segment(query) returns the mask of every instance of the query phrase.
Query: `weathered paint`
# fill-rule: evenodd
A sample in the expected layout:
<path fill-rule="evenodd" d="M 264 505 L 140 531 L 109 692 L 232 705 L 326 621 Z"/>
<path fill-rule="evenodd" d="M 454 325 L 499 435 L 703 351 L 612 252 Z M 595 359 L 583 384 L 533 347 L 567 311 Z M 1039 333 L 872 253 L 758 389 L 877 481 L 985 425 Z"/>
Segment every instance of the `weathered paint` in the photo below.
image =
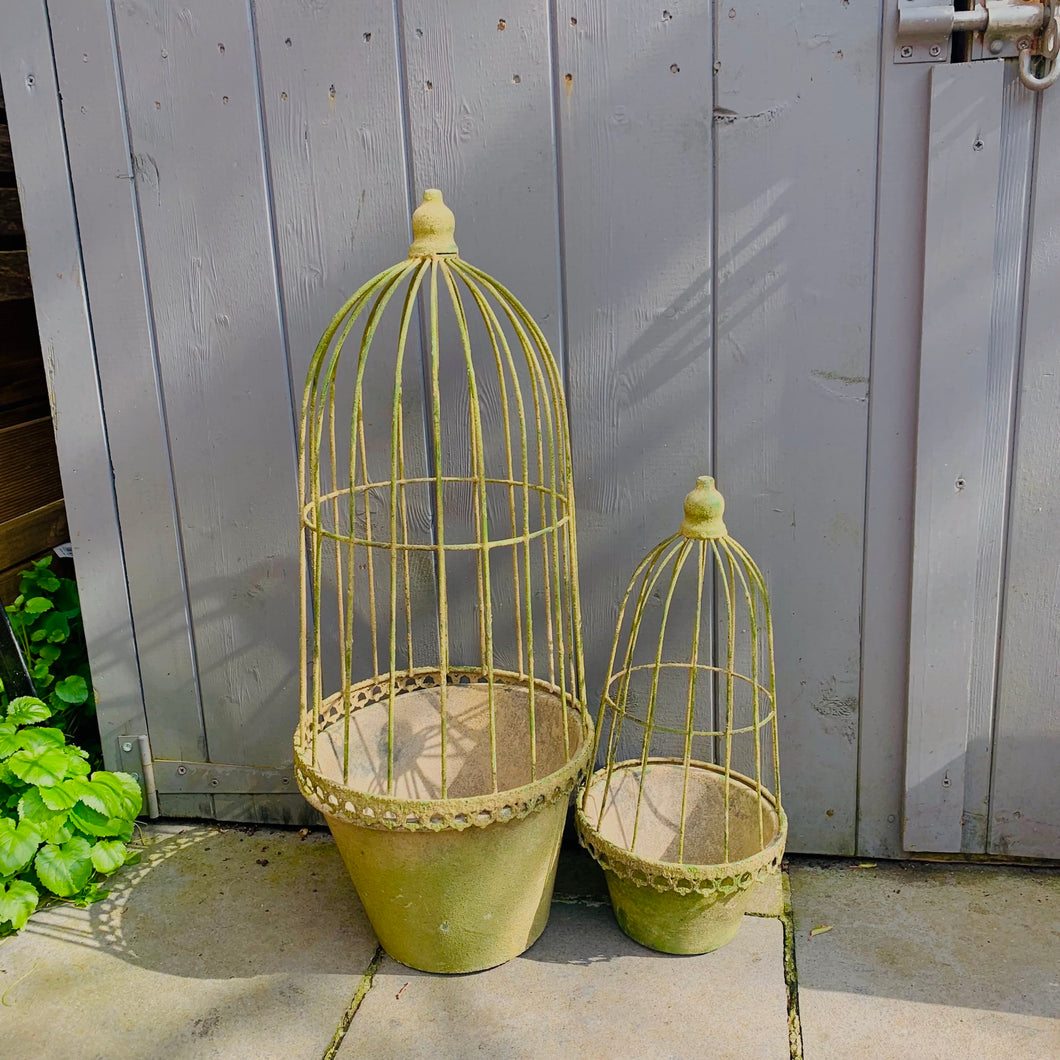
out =
<path fill-rule="evenodd" d="M 984 644 L 976 635 L 976 602 L 986 589 L 981 571 L 983 510 L 992 510 L 1003 498 L 1003 485 L 986 480 L 987 465 L 993 458 L 984 443 L 989 383 L 991 300 L 983 294 L 991 289 L 1001 151 L 1003 66 L 999 62 L 936 67 L 931 74 L 923 312 L 919 384 L 910 642 L 904 845 L 909 850 L 960 851 L 966 792 L 965 774 L 974 670 L 988 664 L 992 687 L 994 631 Z"/>
<path fill-rule="evenodd" d="M 101 397 L 92 328 L 77 233 L 77 215 L 69 183 L 62 117 L 45 2 L 0 4 L 0 58 L 8 122 L 15 148 L 18 184 L 34 282 L 35 304 L 57 435 L 56 439 L 77 572 L 85 630 L 93 668 L 103 745 L 113 757 L 117 733 L 144 730 L 144 704 L 126 582 L 121 529 L 116 510 L 105 411 Z"/>
<path fill-rule="evenodd" d="M 770 588 L 776 632 L 779 727 L 792 848 L 853 854 L 855 847 L 859 721 L 860 629 L 874 227 L 879 5 L 810 3 L 793 6 L 757 0 L 717 8 L 715 162 L 717 192 L 715 474 L 728 503 L 727 522 L 762 567 Z"/>
<path fill-rule="evenodd" d="M 988 849 L 989 853 L 1060 858 L 1060 771 L 1057 766 L 1060 738 L 1057 703 L 1060 626 L 1060 550 L 1060 485 L 1055 458 L 1060 450 L 1060 373 L 1058 369 L 1055 282 L 1060 261 L 1060 194 L 1053 176 L 1060 161 L 1060 95 L 1040 97 L 1033 209 L 1022 366 L 1018 390 L 1019 412 L 1011 494 L 1011 527 L 1009 536 L 991 794 Z"/>

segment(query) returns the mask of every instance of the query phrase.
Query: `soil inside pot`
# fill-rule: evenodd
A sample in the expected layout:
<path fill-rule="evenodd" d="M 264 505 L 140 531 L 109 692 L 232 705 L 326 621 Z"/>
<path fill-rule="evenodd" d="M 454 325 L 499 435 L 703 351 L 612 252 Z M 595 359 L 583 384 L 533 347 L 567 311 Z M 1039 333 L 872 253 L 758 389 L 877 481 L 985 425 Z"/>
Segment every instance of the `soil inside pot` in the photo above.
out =
<path fill-rule="evenodd" d="M 517 788 L 552 774 L 573 758 L 580 748 L 582 732 L 577 711 L 565 710 L 559 696 L 534 688 L 534 741 L 530 733 L 530 696 L 527 686 L 498 684 L 493 686 L 495 716 L 497 785 L 493 785 L 488 686 L 482 683 L 446 686 L 446 795 L 450 798 L 464 798 Z M 395 699 L 393 748 L 393 791 L 387 791 L 388 703 L 384 699 L 354 711 L 350 716 L 348 789 L 371 794 L 389 794 L 400 799 L 434 800 L 442 797 L 442 735 L 440 690 L 437 686 L 401 692 Z M 343 783 L 344 721 L 340 716 L 318 735 L 316 768 L 325 778 Z M 563 725 L 567 725 L 569 754 L 565 752 Z M 537 762 L 531 762 L 532 742 Z"/>
<path fill-rule="evenodd" d="M 649 860 L 692 865 L 714 865 L 742 860 L 761 851 L 775 839 L 779 830 L 779 818 L 769 795 L 764 791 L 760 800 L 754 786 L 737 774 L 729 777 L 729 847 L 727 860 L 724 847 L 725 821 L 725 776 L 717 767 L 694 765 L 689 771 L 686 795 L 681 762 L 649 762 L 641 782 L 640 763 L 619 765 L 614 769 L 602 817 L 599 809 L 605 786 L 604 776 L 597 774 L 590 787 L 583 814 L 604 839 Z M 683 797 L 685 802 L 685 836 L 683 856 L 679 856 L 679 835 Z"/>

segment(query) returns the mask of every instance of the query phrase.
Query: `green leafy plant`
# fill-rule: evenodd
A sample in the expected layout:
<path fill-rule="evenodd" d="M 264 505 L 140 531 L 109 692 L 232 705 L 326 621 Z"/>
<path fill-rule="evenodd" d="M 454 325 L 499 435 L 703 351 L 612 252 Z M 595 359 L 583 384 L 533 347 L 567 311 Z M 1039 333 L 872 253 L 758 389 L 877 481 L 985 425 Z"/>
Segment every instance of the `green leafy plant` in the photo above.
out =
<path fill-rule="evenodd" d="M 68 742 L 61 729 L 41 724 L 54 717 L 51 708 L 38 697 L 19 697 L 10 702 L 0 723 L 0 935 L 20 929 L 41 901 L 52 896 L 85 905 L 106 896 L 98 881 L 139 856 L 127 848 L 141 804 L 141 792 L 136 780 L 130 774 L 91 770 L 86 752 Z"/>
<path fill-rule="evenodd" d="M 53 724 L 78 743 L 87 745 L 94 761 L 100 765 L 94 724 L 95 706 L 76 584 L 72 579 L 59 576 L 51 568 L 52 557 L 48 556 L 33 563 L 32 567 L 22 573 L 19 596 L 6 608 L 13 631 L 20 642 L 37 692 L 48 705 L 53 715 Z M 0 682 L 0 709 L 6 708 L 9 699 Z"/>

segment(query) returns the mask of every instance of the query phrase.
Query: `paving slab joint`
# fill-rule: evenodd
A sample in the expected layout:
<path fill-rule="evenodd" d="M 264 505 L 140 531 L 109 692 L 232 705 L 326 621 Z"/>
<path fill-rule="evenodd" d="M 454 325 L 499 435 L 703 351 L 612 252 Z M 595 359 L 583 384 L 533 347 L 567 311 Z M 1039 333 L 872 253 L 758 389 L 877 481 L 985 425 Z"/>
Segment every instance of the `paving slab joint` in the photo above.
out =
<path fill-rule="evenodd" d="M 382 945 L 376 947 L 375 953 L 369 965 L 363 974 L 357 989 L 338 1026 L 333 1037 L 323 1054 L 321 1060 L 333 1060 L 336 1055 L 353 1020 L 366 995 L 372 986 L 375 975 L 379 968 L 385 955 Z"/>
<path fill-rule="evenodd" d="M 791 899 L 790 883 L 787 871 L 782 871 L 783 914 L 782 918 L 784 939 L 784 976 L 786 985 L 789 1045 L 791 1060 L 803 1060 L 803 1043 L 799 1004 L 798 983 L 795 950 L 795 930 Z"/>

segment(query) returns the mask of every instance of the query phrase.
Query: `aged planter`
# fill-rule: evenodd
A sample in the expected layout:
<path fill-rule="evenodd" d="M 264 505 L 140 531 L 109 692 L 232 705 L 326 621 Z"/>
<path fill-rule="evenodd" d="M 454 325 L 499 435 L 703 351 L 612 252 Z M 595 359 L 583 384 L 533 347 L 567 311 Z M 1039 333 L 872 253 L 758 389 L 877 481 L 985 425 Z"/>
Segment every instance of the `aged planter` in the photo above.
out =
<path fill-rule="evenodd" d="M 778 871 L 787 834 L 787 819 L 770 795 L 762 803 L 766 835 L 771 838 L 764 848 L 759 845 L 759 804 L 753 782 L 740 774 L 730 773 L 730 860 L 723 863 L 722 840 L 724 768 L 697 762 L 689 772 L 687 794 L 684 788 L 684 769 L 680 760 L 650 759 L 645 774 L 641 815 L 635 852 L 628 849 L 640 786 L 641 762 L 623 762 L 614 770 L 600 827 L 596 828 L 607 771 L 597 771 L 588 786 L 587 797 L 575 816 L 579 838 L 603 868 L 615 914 L 621 929 L 642 945 L 671 954 L 698 954 L 717 949 L 732 940 L 748 907 L 756 884 Z M 683 863 L 676 863 L 676 834 L 672 823 L 679 818 L 683 793 L 689 805 Z"/>
<path fill-rule="evenodd" d="M 341 782 L 344 724 L 339 695 L 324 707 L 329 720 L 319 731 L 316 767 L 301 750 L 295 769 L 304 796 L 325 816 L 372 926 L 387 952 L 402 963 L 430 972 L 470 972 L 492 967 L 522 953 L 539 937 L 546 923 L 569 796 L 592 751 L 592 731 L 587 717 L 540 682 L 535 691 L 538 779 L 530 782 L 527 758 L 516 751 L 528 738 L 527 688 L 498 682 L 494 687 L 496 723 L 512 742 L 498 748 L 502 792 L 492 794 L 487 694 L 484 680 L 454 681 L 447 689 L 448 723 L 456 746 L 449 749 L 449 797 L 440 799 L 440 740 L 438 674 L 416 674 L 396 698 L 405 734 L 393 767 L 398 779 L 392 796 L 387 796 L 387 688 L 373 682 L 353 691 L 354 698 L 365 692 L 366 704 L 351 715 L 350 743 L 365 753 L 350 758 L 353 768 L 346 783 Z"/>

